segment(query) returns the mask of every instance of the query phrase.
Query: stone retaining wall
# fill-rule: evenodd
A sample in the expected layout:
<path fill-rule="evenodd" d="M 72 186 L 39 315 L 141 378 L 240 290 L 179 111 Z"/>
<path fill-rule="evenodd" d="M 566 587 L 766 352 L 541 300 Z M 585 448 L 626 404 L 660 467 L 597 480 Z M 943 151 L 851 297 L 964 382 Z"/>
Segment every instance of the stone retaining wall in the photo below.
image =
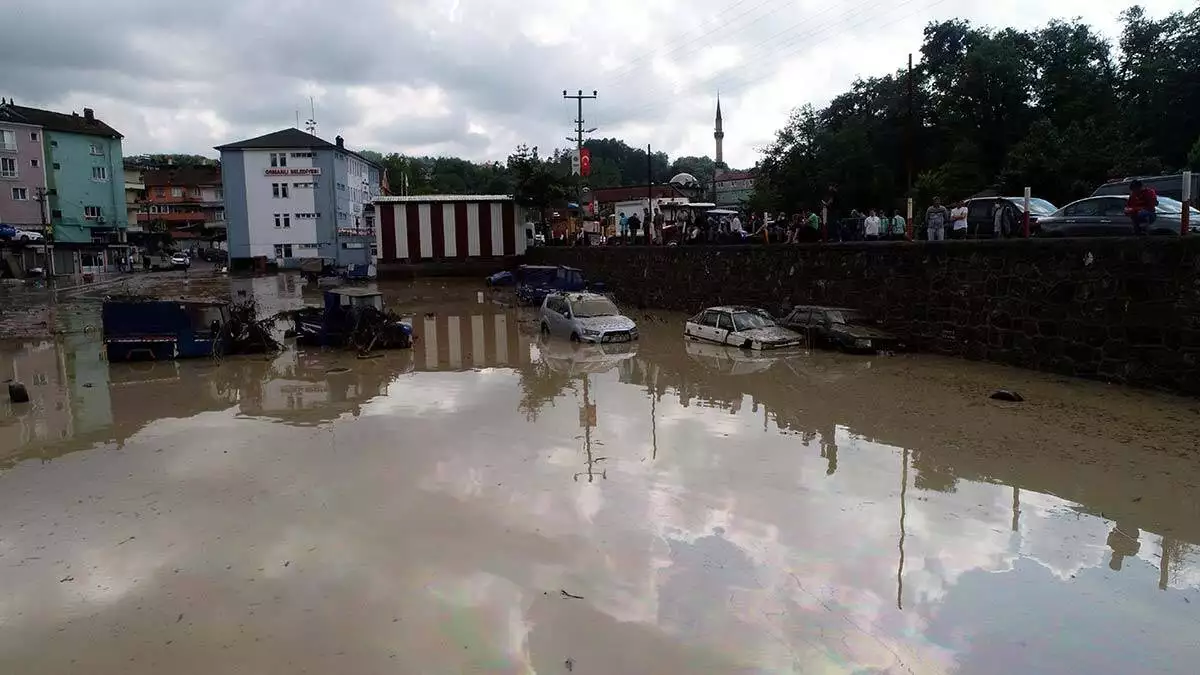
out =
<path fill-rule="evenodd" d="M 665 247 L 536 247 L 525 256 L 530 264 L 562 264 L 583 268 L 589 280 L 604 281 L 623 303 L 641 307 L 694 311 L 719 303 L 756 304 L 774 310 L 790 304 L 818 304 L 859 308 L 922 350 L 1200 396 L 1200 236 L 1182 240 L 1169 238 L 1114 238 L 923 243 L 866 243 L 819 245 Z"/>

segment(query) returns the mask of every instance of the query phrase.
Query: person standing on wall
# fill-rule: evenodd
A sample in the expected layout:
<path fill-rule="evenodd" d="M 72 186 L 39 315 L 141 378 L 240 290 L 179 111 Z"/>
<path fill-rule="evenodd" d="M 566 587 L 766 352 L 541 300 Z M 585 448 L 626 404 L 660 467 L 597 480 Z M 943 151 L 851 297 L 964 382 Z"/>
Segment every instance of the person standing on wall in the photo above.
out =
<path fill-rule="evenodd" d="M 966 239 L 968 231 L 968 209 L 965 202 L 961 201 L 956 203 L 950 213 L 952 224 L 951 238 L 955 239 Z"/>
<path fill-rule="evenodd" d="M 898 241 L 905 239 L 907 224 L 905 217 L 901 213 L 899 209 L 894 209 L 891 221 L 891 235 L 890 239 Z"/>
<path fill-rule="evenodd" d="M 870 210 L 868 215 L 864 221 L 864 238 L 868 241 L 877 241 L 880 236 L 881 221 L 875 210 Z"/>
<path fill-rule="evenodd" d="M 1131 217 L 1135 234 L 1140 235 L 1145 234 L 1150 225 L 1154 224 L 1156 220 L 1156 208 L 1158 204 L 1157 192 L 1152 188 L 1145 187 L 1141 180 L 1133 180 L 1130 185 L 1130 194 L 1125 207 L 1125 213 Z"/>
<path fill-rule="evenodd" d="M 942 205 L 940 197 L 933 197 L 933 203 L 927 210 L 925 218 L 927 233 L 927 237 L 929 241 L 943 241 L 945 232 L 945 226 L 950 214 L 948 210 Z"/>
<path fill-rule="evenodd" d="M 624 212 L 619 212 L 619 234 L 622 240 L 622 243 L 628 243 L 629 227 L 628 219 Z"/>
<path fill-rule="evenodd" d="M 654 211 L 653 220 L 653 228 L 652 235 L 653 243 L 661 243 L 661 239 L 664 231 L 665 217 L 661 211 L 662 210 L 656 208 Z"/>

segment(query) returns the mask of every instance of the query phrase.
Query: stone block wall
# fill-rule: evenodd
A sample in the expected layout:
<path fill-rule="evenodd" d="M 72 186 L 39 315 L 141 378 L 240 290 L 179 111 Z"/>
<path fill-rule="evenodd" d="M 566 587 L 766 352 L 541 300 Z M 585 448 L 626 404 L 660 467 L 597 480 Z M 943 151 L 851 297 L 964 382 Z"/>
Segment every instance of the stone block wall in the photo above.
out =
<path fill-rule="evenodd" d="M 821 245 L 662 247 L 540 247 L 528 250 L 527 263 L 560 264 L 582 268 L 589 280 L 605 282 L 622 303 L 638 307 L 693 311 L 721 303 L 755 304 L 775 311 L 794 304 L 841 306 L 862 310 L 921 350 L 1200 396 L 1200 236 L 1185 239 L 1152 237 L 921 243 L 864 243 Z"/>

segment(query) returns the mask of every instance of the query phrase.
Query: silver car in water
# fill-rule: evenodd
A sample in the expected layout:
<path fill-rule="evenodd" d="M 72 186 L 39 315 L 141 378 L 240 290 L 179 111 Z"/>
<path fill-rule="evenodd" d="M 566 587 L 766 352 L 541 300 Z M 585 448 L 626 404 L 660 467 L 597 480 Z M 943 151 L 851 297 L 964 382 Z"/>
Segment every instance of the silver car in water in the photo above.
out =
<path fill-rule="evenodd" d="M 579 292 L 575 293 L 549 293 L 541 306 L 540 331 L 543 336 L 561 336 L 576 342 L 600 343 L 629 342 L 639 337 L 635 322 L 622 314 L 609 298 L 596 293 Z"/>

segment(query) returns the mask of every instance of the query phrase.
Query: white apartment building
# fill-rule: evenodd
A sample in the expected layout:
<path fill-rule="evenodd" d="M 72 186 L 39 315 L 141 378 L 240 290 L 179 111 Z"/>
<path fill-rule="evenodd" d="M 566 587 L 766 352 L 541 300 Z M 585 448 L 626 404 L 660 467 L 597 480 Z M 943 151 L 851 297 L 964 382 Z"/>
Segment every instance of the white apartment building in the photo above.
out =
<path fill-rule="evenodd" d="M 379 193 L 380 168 L 345 147 L 340 135 L 333 144 L 294 128 L 220 147 L 231 268 L 248 267 L 253 259 L 265 259 L 283 267 L 296 266 L 306 259 L 320 258 L 340 268 L 353 264 L 371 264 L 370 244 L 375 238 L 363 206 Z"/>

